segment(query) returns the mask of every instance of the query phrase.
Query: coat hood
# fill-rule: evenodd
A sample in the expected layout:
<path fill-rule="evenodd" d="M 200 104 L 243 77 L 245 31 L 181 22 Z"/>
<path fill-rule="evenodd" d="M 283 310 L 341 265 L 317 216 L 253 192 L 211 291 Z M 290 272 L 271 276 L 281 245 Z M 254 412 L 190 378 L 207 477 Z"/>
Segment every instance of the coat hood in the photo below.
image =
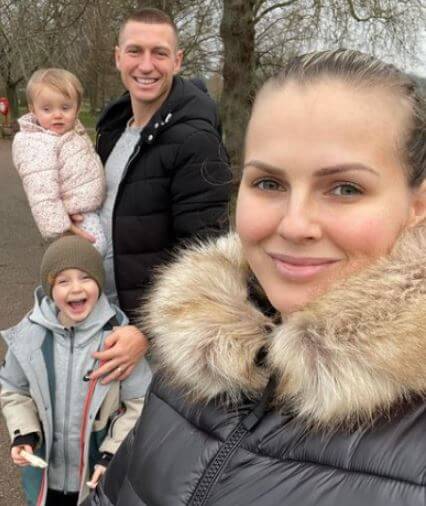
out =
<path fill-rule="evenodd" d="M 29 133 L 37 132 L 49 134 L 58 137 L 66 134 L 60 135 L 52 131 L 46 129 L 41 126 L 38 121 L 35 115 L 31 112 L 24 115 L 18 119 L 18 123 L 20 128 L 20 132 Z M 85 132 L 85 129 L 79 120 L 77 118 L 73 131 L 82 136 Z"/>
<path fill-rule="evenodd" d="M 144 129 L 145 133 L 155 135 L 157 132 L 170 127 L 177 123 L 199 120 L 209 122 L 215 129 L 220 130 L 218 107 L 208 94 L 203 91 L 195 84 L 178 76 L 174 76 L 172 88 L 168 97 L 151 119 L 147 126 Z M 129 93 L 125 93 L 122 97 L 111 103 L 105 110 L 99 119 L 97 126 L 97 130 L 102 131 L 104 128 L 108 130 L 123 129 L 129 120 L 133 115 Z"/>
<path fill-rule="evenodd" d="M 166 381 L 183 392 L 191 402 L 207 402 L 219 396 L 227 402 L 234 403 L 246 396 L 253 398 L 259 396 L 271 374 L 275 376 L 277 383 L 273 403 L 281 409 L 289 410 L 312 425 L 325 427 L 352 426 L 371 422 L 379 415 L 387 415 L 400 402 L 414 399 L 426 393 L 426 268 L 425 264 L 426 226 L 421 226 L 406 233 L 398 242 L 391 254 L 346 280 L 298 312 L 292 314 L 284 322 L 276 324 L 259 310 L 248 298 L 248 269 L 236 234 L 184 251 L 176 262 L 161 272 L 142 317 L 147 332 L 154 337 L 154 353 L 158 367 Z M 267 356 L 261 361 L 257 360 L 264 351 Z"/>

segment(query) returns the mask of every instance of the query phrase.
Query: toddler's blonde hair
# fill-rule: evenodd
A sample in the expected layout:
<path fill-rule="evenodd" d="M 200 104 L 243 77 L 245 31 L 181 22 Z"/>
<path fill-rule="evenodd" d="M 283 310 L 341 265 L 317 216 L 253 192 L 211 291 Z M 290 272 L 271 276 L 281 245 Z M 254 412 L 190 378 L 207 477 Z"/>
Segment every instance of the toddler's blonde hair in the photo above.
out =
<path fill-rule="evenodd" d="M 61 93 L 68 98 L 73 99 L 75 94 L 77 101 L 78 108 L 80 108 L 83 96 L 83 87 L 79 79 L 73 74 L 65 69 L 55 68 L 49 68 L 45 69 L 40 69 L 34 72 L 27 83 L 26 93 L 27 102 L 29 107 L 33 106 L 34 100 L 36 95 L 36 91 L 39 86 L 46 86 Z"/>

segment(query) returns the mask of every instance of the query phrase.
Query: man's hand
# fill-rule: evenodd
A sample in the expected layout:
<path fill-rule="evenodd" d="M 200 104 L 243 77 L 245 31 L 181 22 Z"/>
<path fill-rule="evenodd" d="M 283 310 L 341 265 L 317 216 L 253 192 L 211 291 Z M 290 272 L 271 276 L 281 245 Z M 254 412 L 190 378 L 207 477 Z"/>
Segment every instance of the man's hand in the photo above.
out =
<path fill-rule="evenodd" d="M 93 243 L 96 241 L 95 237 L 91 234 L 79 228 L 78 224 L 83 222 L 85 220 L 84 219 L 83 215 L 79 214 L 74 214 L 76 215 L 71 215 L 70 218 L 73 223 L 71 225 L 69 229 L 70 232 L 83 238 Z"/>
<path fill-rule="evenodd" d="M 33 454 L 33 450 L 31 446 L 26 444 L 25 445 L 21 445 L 13 446 L 11 449 L 11 457 L 15 465 L 17 465 L 21 467 L 24 467 L 30 465 L 30 464 L 27 459 L 20 455 L 21 451 L 24 450 L 31 454 Z"/>
<path fill-rule="evenodd" d="M 104 350 L 102 351 L 93 353 L 93 357 L 100 361 L 105 363 L 90 375 L 91 379 L 103 377 L 102 384 L 106 384 L 114 380 L 125 380 L 131 373 L 136 365 L 142 358 L 145 354 L 148 348 L 148 341 L 144 335 L 135 326 L 127 325 L 129 326 L 115 327 L 113 331 L 105 340 Z"/>

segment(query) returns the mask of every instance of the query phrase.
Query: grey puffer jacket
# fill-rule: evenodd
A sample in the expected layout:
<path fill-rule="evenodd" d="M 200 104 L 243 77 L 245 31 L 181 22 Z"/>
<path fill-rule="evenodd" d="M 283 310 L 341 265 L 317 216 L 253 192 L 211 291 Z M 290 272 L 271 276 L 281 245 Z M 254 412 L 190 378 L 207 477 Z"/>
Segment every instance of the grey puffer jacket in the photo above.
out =
<path fill-rule="evenodd" d="M 426 506 L 426 277 L 425 268 L 426 230 L 419 228 L 402 239 L 391 255 L 344 282 L 280 324 L 274 323 L 251 302 L 247 289 L 247 270 L 238 239 L 232 236 L 183 253 L 179 261 L 163 272 L 147 308 L 149 331 L 155 335 L 154 345 L 159 369 L 150 390 L 142 417 L 121 447 L 88 506 Z"/>
<path fill-rule="evenodd" d="M 41 288 L 36 290 L 34 309 L 16 326 L 1 333 L 8 346 L 5 362 L 0 371 L 1 394 L 0 399 L 11 440 L 32 433 L 38 434 L 44 457 L 49 465 L 46 481 L 41 475 L 33 479 L 23 476 L 29 504 L 43 505 L 46 487 L 66 492 L 80 491 L 80 499 L 88 493 L 86 482 L 93 469 L 93 461 L 89 462 L 98 451 L 114 453 L 136 421 L 142 409 L 144 396 L 151 379 L 151 373 L 146 361 L 142 361 L 134 373 L 125 381 L 105 385 L 84 381 L 85 374 L 96 366 L 91 354 L 102 348 L 105 337 L 113 329 L 108 323 L 113 319 L 121 325 L 128 323 L 125 315 L 102 295 L 91 313 L 81 324 L 69 329 L 64 328 L 57 320 L 56 309 L 52 301 L 45 296 Z M 48 353 L 46 345 L 49 338 L 53 341 Z M 34 495 L 32 489 L 39 490 L 38 499 Z"/>

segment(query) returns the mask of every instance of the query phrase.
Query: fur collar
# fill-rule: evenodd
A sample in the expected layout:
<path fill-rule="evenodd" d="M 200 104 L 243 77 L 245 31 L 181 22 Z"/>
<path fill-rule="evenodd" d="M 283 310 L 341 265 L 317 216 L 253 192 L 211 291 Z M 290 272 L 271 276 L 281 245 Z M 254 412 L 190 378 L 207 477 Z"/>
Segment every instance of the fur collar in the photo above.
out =
<path fill-rule="evenodd" d="M 278 380 L 274 402 L 278 406 L 292 407 L 294 413 L 316 426 L 336 427 L 340 425 L 366 423 L 379 414 L 386 414 L 397 402 L 426 394 L 426 226 L 411 231 L 399 241 L 392 254 L 344 282 L 301 311 L 293 314 L 281 324 L 275 325 L 248 300 L 247 285 L 248 268 L 243 258 L 239 241 L 235 234 L 184 251 L 177 262 L 163 270 L 142 315 L 145 328 L 154 338 L 154 352 L 158 366 L 167 380 L 180 389 L 194 402 L 206 402 L 220 395 L 230 402 L 237 402 L 243 396 L 256 397 L 263 390 L 270 374 L 274 372 Z M 266 367 L 258 364 L 255 359 L 262 348 L 267 350 Z"/>

